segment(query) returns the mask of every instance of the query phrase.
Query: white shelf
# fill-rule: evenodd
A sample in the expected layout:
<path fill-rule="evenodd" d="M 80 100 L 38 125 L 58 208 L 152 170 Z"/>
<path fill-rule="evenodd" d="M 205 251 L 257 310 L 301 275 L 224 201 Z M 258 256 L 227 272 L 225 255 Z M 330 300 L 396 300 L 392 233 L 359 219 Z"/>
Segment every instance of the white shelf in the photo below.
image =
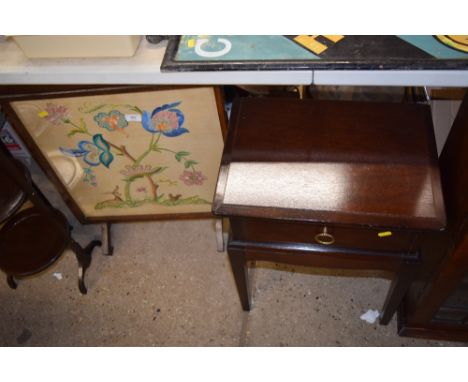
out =
<path fill-rule="evenodd" d="M 313 83 L 317 85 L 332 85 L 355 86 L 371 86 L 375 85 L 384 86 L 421 86 L 444 87 L 468 87 L 468 70 L 383 70 L 379 71 L 373 70 L 318 70 L 313 72 Z"/>
<path fill-rule="evenodd" d="M 166 47 L 166 42 L 154 45 L 143 39 L 134 57 L 126 58 L 74 59 L 28 59 L 14 42 L 8 40 L 0 41 L 0 84 L 175 84 L 199 85 L 206 84 L 273 85 L 307 85 L 311 84 L 326 85 L 412 86 L 447 86 L 468 87 L 468 70 L 439 71 L 429 70 L 400 71 L 341 70 L 239 71 L 187 72 L 162 73 L 160 69 Z"/>
<path fill-rule="evenodd" d="M 166 42 L 155 45 L 149 43 L 143 39 L 135 55 L 129 58 L 69 59 L 28 59 L 13 41 L 0 41 L 0 84 L 195 84 L 219 84 L 282 85 L 305 85 L 312 83 L 312 71 L 252 71 L 190 72 L 162 73 L 160 69 L 166 46 Z"/>

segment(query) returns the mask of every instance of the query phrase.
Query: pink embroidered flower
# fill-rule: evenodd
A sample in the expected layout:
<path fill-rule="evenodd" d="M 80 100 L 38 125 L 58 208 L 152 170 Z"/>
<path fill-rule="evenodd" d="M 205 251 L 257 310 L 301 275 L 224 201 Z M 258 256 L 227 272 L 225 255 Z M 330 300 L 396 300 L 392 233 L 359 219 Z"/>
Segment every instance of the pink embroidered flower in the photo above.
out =
<path fill-rule="evenodd" d="M 179 126 L 179 120 L 177 114 L 167 110 L 163 110 L 165 111 L 161 111 L 152 117 L 152 121 L 157 130 L 167 134 L 169 132 L 178 128 Z"/>
<path fill-rule="evenodd" d="M 154 109 L 151 115 L 146 111 L 143 111 L 142 116 L 142 124 L 143 128 L 151 133 L 161 133 L 168 137 L 176 137 L 182 134 L 190 132 L 189 130 L 182 126 L 185 119 L 184 115 L 181 110 L 176 108 L 181 102 L 170 103 L 172 104 L 165 104 Z"/>
<path fill-rule="evenodd" d="M 191 186 L 192 185 L 202 185 L 205 180 L 207 180 L 207 178 L 203 175 L 201 171 L 197 171 L 193 170 L 195 171 L 184 171 L 182 175 L 180 175 L 179 179 L 183 181 L 185 185 Z"/>
<path fill-rule="evenodd" d="M 60 105 L 56 105 L 51 103 L 47 103 L 46 110 L 47 114 L 45 117 L 46 120 L 55 125 L 57 125 L 68 120 L 68 111 L 67 107 Z"/>

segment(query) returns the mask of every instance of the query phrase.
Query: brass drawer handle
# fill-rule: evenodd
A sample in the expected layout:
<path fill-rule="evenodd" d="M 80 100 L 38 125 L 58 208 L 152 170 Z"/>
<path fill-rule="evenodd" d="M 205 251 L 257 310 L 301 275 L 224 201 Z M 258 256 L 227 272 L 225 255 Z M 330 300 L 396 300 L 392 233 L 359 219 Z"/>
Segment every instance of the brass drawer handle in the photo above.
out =
<path fill-rule="evenodd" d="M 321 243 L 319 244 L 329 245 L 333 244 L 335 241 L 333 235 L 329 234 L 327 230 L 327 227 L 324 227 L 321 233 L 315 235 L 315 238 L 316 242 Z"/>

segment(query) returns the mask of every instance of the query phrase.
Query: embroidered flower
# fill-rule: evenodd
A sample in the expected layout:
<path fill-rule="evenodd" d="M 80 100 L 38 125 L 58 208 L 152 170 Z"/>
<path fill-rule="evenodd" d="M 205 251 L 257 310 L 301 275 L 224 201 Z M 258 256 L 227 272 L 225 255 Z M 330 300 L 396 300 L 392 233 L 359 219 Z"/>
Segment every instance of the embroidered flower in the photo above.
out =
<path fill-rule="evenodd" d="M 144 129 L 152 133 L 161 133 L 168 137 L 175 137 L 190 131 L 182 126 L 184 122 L 185 118 L 181 110 L 174 108 L 182 102 L 176 102 L 169 104 L 165 104 L 154 109 L 150 116 L 148 112 L 144 111 L 142 115 L 142 124 Z"/>
<path fill-rule="evenodd" d="M 78 143 L 78 149 L 68 149 L 60 147 L 61 152 L 67 155 L 75 157 L 83 157 L 83 159 L 88 165 L 93 166 L 97 166 L 102 163 L 104 166 L 108 167 L 113 160 L 113 156 L 110 150 L 110 146 L 104 139 L 101 134 L 97 134 L 93 136 L 93 142 L 83 140 Z"/>
<path fill-rule="evenodd" d="M 189 186 L 194 185 L 202 185 L 205 180 L 207 180 L 206 176 L 203 175 L 201 171 L 197 171 L 193 170 L 195 171 L 184 171 L 182 175 L 180 175 L 179 179 L 184 182 L 184 184 Z"/>
<path fill-rule="evenodd" d="M 56 105 L 51 103 L 47 103 L 46 108 L 47 109 L 43 112 L 39 113 L 40 116 L 43 116 L 43 118 L 54 125 L 57 125 L 61 123 L 66 122 L 69 120 L 68 112 L 68 108 L 62 105 Z"/>
<path fill-rule="evenodd" d="M 100 112 L 94 116 L 94 120 L 100 127 L 104 128 L 109 131 L 113 131 L 127 127 L 128 123 L 126 119 L 124 114 L 117 110 L 113 110 L 108 113 Z"/>
<path fill-rule="evenodd" d="M 82 177 L 83 182 L 91 184 L 93 186 L 97 186 L 96 179 L 96 177 L 92 168 L 90 167 L 85 167 L 87 168 L 83 168 L 83 179 Z"/>

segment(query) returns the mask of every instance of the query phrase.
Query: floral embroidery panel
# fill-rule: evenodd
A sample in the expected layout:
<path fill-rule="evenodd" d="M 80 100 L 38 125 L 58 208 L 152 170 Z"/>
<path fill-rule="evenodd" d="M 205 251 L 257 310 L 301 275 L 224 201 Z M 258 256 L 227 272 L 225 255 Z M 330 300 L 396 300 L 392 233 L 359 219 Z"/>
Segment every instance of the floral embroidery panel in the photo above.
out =
<path fill-rule="evenodd" d="M 105 95 L 13 102 L 12 105 L 23 124 L 86 217 L 93 217 L 210 212 L 223 146 L 223 140 L 214 91 L 210 86 L 200 88 L 161 90 L 150 92 Z"/>

